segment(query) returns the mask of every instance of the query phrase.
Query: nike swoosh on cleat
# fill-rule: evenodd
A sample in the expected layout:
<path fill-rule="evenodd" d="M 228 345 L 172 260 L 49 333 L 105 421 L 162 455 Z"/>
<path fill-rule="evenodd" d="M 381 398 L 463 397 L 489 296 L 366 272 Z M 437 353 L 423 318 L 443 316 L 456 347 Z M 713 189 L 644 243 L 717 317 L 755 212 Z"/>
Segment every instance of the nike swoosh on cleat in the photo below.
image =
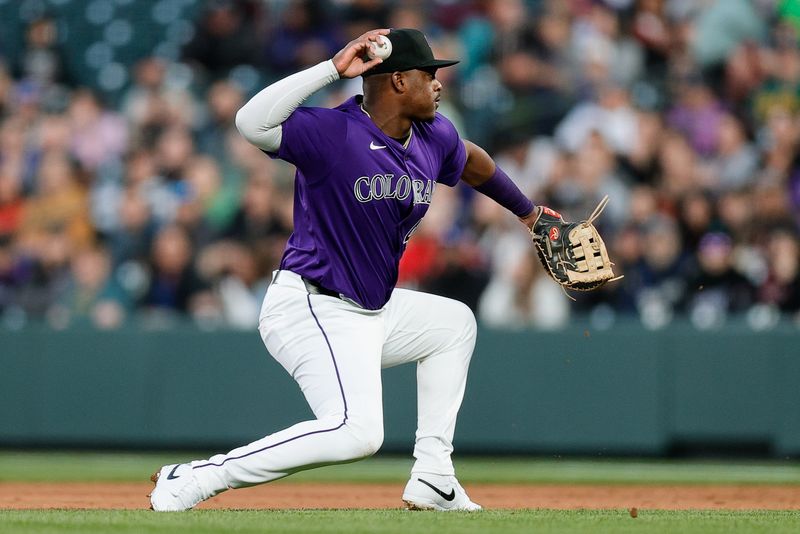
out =
<path fill-rule="evenodd" d="M 448 495 L 435 486 L 424 479 L 418 478 L 418 481 L 426 485 L 447 501 L 452 501 L 455 497 L 455 490 L 453 487 Z"/>
<path fill-rule="evenodd" d="M 168 475 L 167 478 L 167 480 L 171 480 L 175 479 L 180 477 L 178 476 L 174 476 L 174 474 L 178 467 L 180 467 L 180 464 L 177 464 Z"/>
<path fill-rule="evenodd" d="M 385 145 L 377 145 L 372 141 L 371 140 L 369 147 L 372 150 L 377 150 L 387 148 Z"/>

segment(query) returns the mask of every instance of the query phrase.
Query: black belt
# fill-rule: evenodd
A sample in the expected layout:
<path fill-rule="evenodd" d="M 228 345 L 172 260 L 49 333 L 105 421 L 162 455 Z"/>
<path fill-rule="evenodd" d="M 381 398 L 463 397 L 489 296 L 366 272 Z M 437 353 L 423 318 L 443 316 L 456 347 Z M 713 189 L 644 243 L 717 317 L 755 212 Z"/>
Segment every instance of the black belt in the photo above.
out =
<path fill-rule="evenodd" d="M 344 301 L 358 307 L 362 307 L 360 304 L 345 296 L 340 293 L 322 286 L 316 282 L 309 279 L 301 275 L 300 277 L 306 289 L 309 294 L 322 295 L 333 297 Z M 273 282 L 277 281 L 282 271 L 278 270 L 274 275 Z"/>
<path fill-rule="evenodd" d="M 300 277 L 308 293 L 329 296 L 342 299 L 340 293 L 334 291 L 326 288 L 311 280 L 301 275 Z M 274 274 L 273 282 L 278 280 L 282 271 L 278 270 Z"/>
<path fill-rule="evenodd" d="M 311 294 L 316 294 L 329 296 L 341 299 L 341 295 L 337 292 L 326 288 L 320 285 L 313 281 L 301 276 L 301 278 L 307 290 Z"/>

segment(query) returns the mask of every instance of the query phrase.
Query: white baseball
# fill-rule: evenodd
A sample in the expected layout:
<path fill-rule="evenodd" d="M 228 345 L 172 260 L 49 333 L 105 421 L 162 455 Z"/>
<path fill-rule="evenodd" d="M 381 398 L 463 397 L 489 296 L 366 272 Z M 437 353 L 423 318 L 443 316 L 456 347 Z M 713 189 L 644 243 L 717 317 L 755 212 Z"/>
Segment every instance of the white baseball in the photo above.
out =
<path fill-rule="evenodd" d="M 379 34 L 377 42 L 371 42 L 367 52 L 368 57 L 371 59 L 379 58 L 385 60 L 391 55 L 392 49 L 391 41 L 385 36 Z"/>

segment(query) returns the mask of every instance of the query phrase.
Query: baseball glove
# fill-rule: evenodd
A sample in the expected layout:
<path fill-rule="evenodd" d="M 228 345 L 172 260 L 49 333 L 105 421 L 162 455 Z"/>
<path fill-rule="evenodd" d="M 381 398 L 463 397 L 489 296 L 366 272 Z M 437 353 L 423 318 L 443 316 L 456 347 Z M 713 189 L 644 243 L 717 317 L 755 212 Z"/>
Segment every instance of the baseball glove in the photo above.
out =
<path fill-rule="evenodd" d="M 558 212 L 543 206 L 537 206 L 538 215 L 530 231 L 540 259 L 546 271 L 557 282 L 564 288 L 582 291 L 591 291 L 599 288 L 608 282 L 622 278 L 614 275 L 605 244 L 592 223 L 598 218 L 608 201 L 608 196 L 605 196 L 587 220 L 580 222 L 566 222 Z"/>

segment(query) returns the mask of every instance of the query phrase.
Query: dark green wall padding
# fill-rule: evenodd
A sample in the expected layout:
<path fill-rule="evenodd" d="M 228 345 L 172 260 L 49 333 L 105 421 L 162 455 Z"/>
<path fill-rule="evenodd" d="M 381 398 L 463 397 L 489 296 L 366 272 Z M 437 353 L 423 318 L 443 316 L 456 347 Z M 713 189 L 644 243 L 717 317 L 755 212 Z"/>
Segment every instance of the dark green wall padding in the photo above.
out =
<path fill-rule="evenodd" d="M 461 452 L 614 455 L 664 455 L 677 445 L 710 444 L 732 449 L 754 446 L 776 457 L 800 456 L 800 329 L 788 326 L 760 334 L 737 326 L 704 333 L 683 325 L 656 332 L 632 325 L 601 331 L 576 328 L 558 332 L 505 332 L 481 329 L 456 434 L 456 447 Z M 55 331 L 33 328 L 19 332 L 0 331 L 0 446 L 172 447 L 225 448 L 243 444 L 312 416 L 294 382 L 266 352 L 257 332 L 201 331 L 187 326 L 163 331 L 145 331 L 133 328 L 114 332 L 79 330 Z M 384 371 L 385 450 L 409 451 L 413 443 L 416 399 L 414 365 Z"/>

